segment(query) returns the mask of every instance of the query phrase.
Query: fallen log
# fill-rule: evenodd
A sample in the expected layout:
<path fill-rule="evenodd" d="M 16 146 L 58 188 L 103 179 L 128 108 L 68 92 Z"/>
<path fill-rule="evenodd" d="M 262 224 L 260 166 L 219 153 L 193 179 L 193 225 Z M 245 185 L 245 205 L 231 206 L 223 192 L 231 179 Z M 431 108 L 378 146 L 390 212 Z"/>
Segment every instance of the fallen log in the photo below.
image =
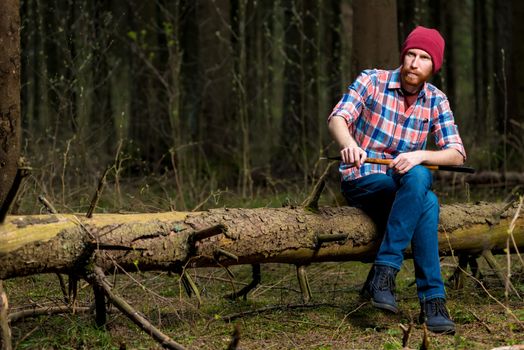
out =
<path fill-rule="evenodd" d="M 130 271 L 164 270 L 178 272 L 198 297 L 198 290 L 184 269 L 188 267 L 223 266 L 239 264 L 253 264 L 253 282 L 240 294 L 245 296 L 260 279 L 260 263 L 277 262 L 295 264 L 304 301 L 308 302 L 311 296 L 305 269 L 306 264 L 324 261 L 371 260 L 380 242 L 380 236 L 374 223 L 361 211 L 355 208 L 318 208 L 315 204 L 297 208 L 217 209 L 195 213 L 172 212 L 168 213 L 123 215 L 115 214 L 100 214 L 90 218 L 61 214 L 8 217 L 5 224 L 0 226 L 0 293 L 3 279 L 51 272 L 68 274 L 72 279 L 84 278 L 94 287 L 97 325 L 102 326 L 106 323 L 106 297 L 165 348 L 180 349 L 185 348 L 171 339 L 138 313 L 129 303 L 114 294 L 104 278 L 104 271 L 116 267 Z M 442 207 L 439 243 L 441 254 L 479 254 L 483 252 L 500 251 L 507 247 L 510 237 L 514 248 L 524 248 L 524 220 L 520 211 L 522 201 L 517 209 L 502 204 L 450 205 Z M 7 350 L 11 343 L 7 309 L 7 297 L 2 293 L 0 305 L 0 343 Z"/>
<path fill-rule="evenodd" d="M 514 172 L 505 172 L 507 173 L 492 171 L 480 171 L 474 174 L 462 174 L 447 172 L 439 172 L 434 174 L 434 181 L 438 184 L 440 181 L 448 186 L 454 186 L 466 183 L 472 185 L 486 185 L 491 187 L 498 186 L 509 186 L 511 187 L 519 185 L 524 185 L 524 173 Z"/>
<path fill-rule="evenodd" d="M 84 277 L 92 264 L 107 270 L 116 265 L 129 271 L 163 270 L 180 272 L 184 267 L 200 267 L 277 262 L 301 265 L 309 263 L 326 261 L 371 260 L 380 242 L 380 237 L 373 222 L 359 209 L 346 207 L 334 208 L 328 207 L 312 212 L 299 208 L 217 209 L 195 213 L 175 212 L 148 214 L 98 214 L 91 218 L 69 215 L 37 215 L 8 217 L 0 232 L 0 280 L 49 272 L 62 273 Z M 486 250 L 502 251 L 506 246 L 509 224 L 516 209 L 510 208 L 502 213 L 504 204 L 481 203 L 445 205 L 441 210 L 439 246 L 442 255 L 457 254 L 479 254 Z M 524 250 L 524 220 L 521 212 L 513 232 L 516 246 Z"/>

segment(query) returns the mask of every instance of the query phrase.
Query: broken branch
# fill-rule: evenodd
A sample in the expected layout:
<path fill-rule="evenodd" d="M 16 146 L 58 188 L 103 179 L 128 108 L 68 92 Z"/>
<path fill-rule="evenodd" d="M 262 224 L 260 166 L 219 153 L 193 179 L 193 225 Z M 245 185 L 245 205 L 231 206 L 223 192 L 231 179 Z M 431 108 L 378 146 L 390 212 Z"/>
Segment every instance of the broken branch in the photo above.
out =
<path fill-rule="evenodd" d="M 103 271 L 100 267 L 94 267 L 94 277 L 92 280 L 93 283 L 98 285 L 105 294 L 111 303 L 117 307 L 122 312 L 144 331 L 151 336 L 166 349 L 181 350 L 186 350 L 183 346 L 177 343 L 154 326 L 144 317 L 122 298 L 118 296 L 114 293 L 106 280 L 106 277 Z"/>

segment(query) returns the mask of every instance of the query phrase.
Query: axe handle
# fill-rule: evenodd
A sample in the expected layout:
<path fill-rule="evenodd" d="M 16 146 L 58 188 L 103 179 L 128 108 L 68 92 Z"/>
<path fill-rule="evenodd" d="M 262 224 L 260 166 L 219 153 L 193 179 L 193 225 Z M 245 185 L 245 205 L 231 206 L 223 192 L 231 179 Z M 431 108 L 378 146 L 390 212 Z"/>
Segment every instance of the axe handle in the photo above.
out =
<path fill-rule="evenodd" d="M 433 165 L 421 164 L 425 167 L 431 170 L 439 170 L 459 172 L 468 173 L 475 173 L 475 169 L 470 167 L 461 166 L 445 165 Z M 367 158 L 366 158 L 365 162 L 367 163 L 387 165 L 391 163 L 392 159 Z M 337 160 L 342 161 L 342 156 L 334 156 L 332 157 L 325 157 L 320 159 Z"/>

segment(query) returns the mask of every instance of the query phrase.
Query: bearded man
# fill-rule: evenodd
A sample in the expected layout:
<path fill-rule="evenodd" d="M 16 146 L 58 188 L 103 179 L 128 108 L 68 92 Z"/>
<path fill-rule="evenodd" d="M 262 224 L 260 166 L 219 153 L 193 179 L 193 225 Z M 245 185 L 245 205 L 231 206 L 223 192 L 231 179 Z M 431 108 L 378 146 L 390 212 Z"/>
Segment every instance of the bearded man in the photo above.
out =
<path fill-rule="evenodd" d="M 398 313 L 398 308 L 395 296 L 395 278 L 403 263 L 405 250 L 410 243 L 413 254 L 417 292 L 421 306 L 420 321 L 426 323 L 428 329 L 434 332 L 454 333 L 455 327 L 445 305 L 446 294 L 441 274 L 437 237 L 439 214 L 439 204 L 436 195 L 431 191 L 432 173 L 421 164 L 444 165 L 461 165 L 467 157 L 446 95 L 427 81 L 442 67 L 445 43 L 438 30 L 418 26 L 406 38 L 401 50 L 401 66 L 395 70 L 365 70 L 356 79 L 333 110 L 328 119 L 329 131 L 339 146 L 342 160 L 339 168 L 342 180 L 341 190 L 349 205 L 361 208 L 376 221 L 384 232 L 383 239 L 361 294 L 369 299 L 376 308 Z M 393 160 L 388 165 L 366 163 L 367 157 Z M 439 150 L 426 150 L 427 136 L 431 133 Z"/>

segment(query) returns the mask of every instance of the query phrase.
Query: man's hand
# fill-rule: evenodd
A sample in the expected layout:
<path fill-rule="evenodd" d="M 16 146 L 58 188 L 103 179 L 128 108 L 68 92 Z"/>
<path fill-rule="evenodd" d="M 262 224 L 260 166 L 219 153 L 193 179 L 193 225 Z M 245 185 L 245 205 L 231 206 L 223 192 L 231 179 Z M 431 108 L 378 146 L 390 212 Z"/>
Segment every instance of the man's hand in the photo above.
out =
<path fill-rule="evenodd" d="M 341 149 L 340 154 L 343 162 L 347 164 L 354 164 L 358 168 L 365 162 L 367 155 L 363 149 L 359 147 L 357 143 L 349 132 L 346 120 L 341 116 L 335 115 L 329 122 L 329 130 L 335 140 Z"/>
<path fill-rule="evenodd" d="M 365 151 L 361 148 L 357 146 L 354 147 L 352 146 L 348 147 L 346 147 L 341 150 L 340 153 L 343 162 L 347 164 L 354 164 L 358 169 L 364 163 L 367 157 L 367 155 Z"/>
<path fill-rule="evenodd" d="M 404 174 L 408 172 L 412 168 L 417 165 L 425 161 L 424 155 L 424 151 L 414 151 L 412 152 L 402 153 L 395 158 L 389 165 L 388 167 L 394 169 L 394 171 L 400 174 Z"/>

